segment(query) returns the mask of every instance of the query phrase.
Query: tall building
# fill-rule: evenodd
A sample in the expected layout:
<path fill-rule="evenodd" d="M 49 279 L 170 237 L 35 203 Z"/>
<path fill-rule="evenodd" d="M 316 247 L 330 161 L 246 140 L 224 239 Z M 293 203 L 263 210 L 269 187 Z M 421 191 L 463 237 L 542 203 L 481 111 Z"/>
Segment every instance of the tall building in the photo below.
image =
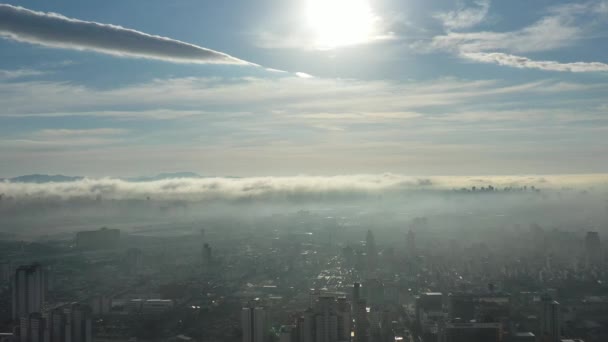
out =
<path fill-rule="evenodd" d="M 63 342 L 67 340 L 65 338 L 66 334 L 66 325 L 69 327 L 66 316 L 62 308 L 57 308 L 52 310 L 50 314 L 50 342 Z M 70 331 L 71 334 L 71 328 Z"/>
<path fill-rule="evenodd" d="M 560 342 L 561 330 L 560 304 L 556 301 L 552 300 L 550 296 L 544 296 L 541 300 L 540 327 L 539 335 L 542 342 Z"/>
<path fill-rule="evenodd" d="M 334 296 L 321 295 L 315 302 L 314 306 L 305 311 L 298 320 L 297 328 L 298 330 L 299 342 L 345 342 L 350 341 L 352 328 L 352 318 L 349 305 L 344 296 L 336 300 Z"/>
<path fill-rule="evenodd" d="M 361 297 L 361 284 L 357 282 L 353 285 L 352 301 L 351 302 L 351 310 L 353 314 L 357 312 L 357 306 Z"/>
<path fill-rule="evenodd" d="M 378 253 L 376 247 L 375 239 L 373 233 L 369 229 L 366 238 L 366 246 L 367 266 L 368 272 L 371 273 L 375 272 L 377 268 L 377 261 Z"/>
<path fill-rule="evenodd" d="M 209 270 L 212 265 L 212 249 L 208 243 L 204 243 L 202 250 L 202 261 L 203 267 L 205 270 Z"/>
<path fill-rule="evenodd" d="M 370 339 L 368 338 L 369 334 L 369 324 L 367 316 L 367 304 L 365 299 L 359 299 L 356 308 L 357 312 L 353 312 L 355 319 L 354 323 L 355 323 L 355 336 L 354 342 L 366 342 Z"/>
<path fill-rule="evenodd" d="M 130 248 L 126 253 L 125 263 L 125 267 L 128 274 L 133 275 L 140 273 L 142 265 L 143 258 L 143 254 L 140 248 Z"/>
<path fill-rule="evenodd" d="M 415 232 L 411 229 L 410 229 L 407 234 L 406 241 L 406 250 L 407 254 L 411 257 L 416 255 L 417 254 L 416 249 Z"/>
<path fill-rule="evenodd" d="M 267 338 L 267 323 L 265 310 L 261 307 L 244 307 L 241 312 L 242 328 L 243 337 L 242 340 L 244 342 L 265 342 Z"/>
<path fill-rule="evenodd" d="M 12 317 L 16 320 L 35 312 L 41 312 L 46 298 L 47 286 L 47 282 L 45 270 L 40 264 L 31 264 L 33 265 L 21 266 L 16 270 L 12 285 Z"/>
<path fill-rule="evenodd" d="M 600 233 L 591 231 L 587 233 L 585 239 L 585 250 L 587 262 L 590 264 L 597 264 L 601 262 L 602 255 L 601 254 L 601 246 L 599 234 Z"/>
<path fill-rule="evenodd" d="M 91 308 L 86 305 L 75 303 L 70 306 L 69 310 L 66 310 L 69 315 L 71 332 L 70 337 L 71 338 L 69 342 L 92 342 Z"/>
<path fill-rule="evenodd" d="M 335 302 L 333 297 L 320 297 L 315 312 L 315 342 L 338 342 L 338 317 L 335 308 Z"/>
<path fill-rule="evenodd" d="M 29 320 L 27 336 L 27 342 L 44 342 L 44 336 L 45 320 L 41 314 L 37 312 L 29 314 Z"/>

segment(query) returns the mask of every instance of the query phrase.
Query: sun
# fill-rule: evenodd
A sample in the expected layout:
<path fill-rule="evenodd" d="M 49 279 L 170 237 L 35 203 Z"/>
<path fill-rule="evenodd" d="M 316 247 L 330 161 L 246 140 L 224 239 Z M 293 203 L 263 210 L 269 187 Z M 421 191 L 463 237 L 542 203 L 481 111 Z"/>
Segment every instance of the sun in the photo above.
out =
<path fill-rule="evenodd" d="M 321 49 L 332 49 L 338 47 L 363 43 L 369 41 L 373 36 L 375 17 L 369 4 L 368 0 L 308 0 L 306 16 L 308 24 L 313 34 L 315 47 Z"/>

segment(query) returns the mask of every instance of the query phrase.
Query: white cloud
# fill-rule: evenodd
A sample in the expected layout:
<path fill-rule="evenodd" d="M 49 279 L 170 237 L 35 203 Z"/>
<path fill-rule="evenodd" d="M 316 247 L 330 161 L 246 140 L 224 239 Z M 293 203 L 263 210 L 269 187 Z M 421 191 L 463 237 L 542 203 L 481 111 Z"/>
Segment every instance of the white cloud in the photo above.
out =
<path fill-rule="evenodd" d="M 531 25 L 515 31 L 499 32 L 486 31 L 468 32 L 458 32 L 448 31 L 443 34 L 435 36 L 429 44 L 416 42 L 415 47 L 422 51 L 441 50 L 453 53 L 470 60 L 485 63 L 493 63 L 504 66 L 520 68 L 530 68 L 549 71 L 568 72 L 601 72 L 606 71 L 606 64 L 599 62 L 583 62 L 561 63 L 557 61 L 539 61 L 517 55 L 513 53 L 539 52 L 555 50 L 571 46 L 590 36 L 590 32 L 605 13 L 606 2 L 590 1 L 582 3 L 570 3 L 549 7 L 546 11 L 546 15 Z M 483 20 L 488 11 L 483 11 L 485 7 L 479 7 L 477 12 L 469 13 L 467 8 L 461 11 L 445 13 L 437 16 L 444 24 L 447 29 L 460 27 L 466 28 L 468 23 L 475 24 L 477 19 Z"/>
<path fill-rule="evenodd" d="M 442 22 L 443 26 L 447 29 L 458 29 L 469 28 L 477 25 L 484 21 L 488 13 L 490 6 L 490 0 L 478 0 L 474 2 L 476 6 L 474 7 L 467 7 L 458 9 L 458 10 L 446 12 L 436 14 L 434 17 Z"/>
<path fill-rule="evenodd" d="M 130 131 L 126 129 L 114 128 L 97 128 L 93 129 L 44 129 L 20 135 L 16 138 L 0 140 L 1 145 L 13 148 L 22 149 L 59 148 L 80 148 L 84 146 L 103 146 L 120 143 L 124 142 L 124 136 Z"/>
<path fill-rule="evenodd" d="M 115 128 L 96 128 L 94 129 L 44 129 L 39 131 L 34 135 L 42 137 L 55 137 L 59 136 L 63 137 L 70 136 L 105 136 L 120 135 L 128 133 L 129 131 L 125 129 Z"/>
<path fill-rule="evenodd" d="M 564 17 L 556 16 L 552 16 L 543 18 L 532 25 L 516 31 L 502 32 L 481 31 L 477 32 L 449 32 L 443 35 L 435 36 L 431 43 L 431 48 L 451 51 L 456 52 L 475 52 L 493 50 L 505 50 L 519 52 L 535 52 L 552 50 L 569 46 L 582 37 L 584 30 L 580 27 L 572 23 L 568 23 Z"/>
<path fill-rule="evenodd" d="M 474 61 L 486 63 L 492 63 L 500 65 L 521 68 L 529 68 L 549 71 L 572 72 L 608 72 L 608 64 L 597 62 L 584 62 L 562 63 L 554 61 L 540 61 L 534 60 L 524 57 L 502 53 L 468 52 L 463 52 L 460 56 Z"/>
<path fill-rule="evenodd" d="M 558 93 L 588 90 L 590 85 L 573 84 L 574 88 L 553 87 L 558 82 L 549 80 L 517 84 L 513 84 L 492 80 L 462 80 L 450 78 L 418 82 L 362 81 L 341 79 L 303 78 L 290 76 L 270 79 L 254 78 L 220 79 L 216 78 L 184 78 L 164 79 L 112 89 L 95 89 L 70 83 L 30 81 L 7 84 L 0 83 L 0 100 L 4 106 L 0 116 L 47 116 L 52 117 L 81 115 L 106 116 L 116 118 L 165 119 L 189 117 L 212 117 L 218 114 L 253 112 L 281 112 L 287 115 L 325 113 L 339 114 L 366 113 L 418 113 L 426 107 L 450 106 L 518 94 L 535 92 Z M 123 108 L 135 108 L 130 111 Z"/>
<path fill-rule="evenodd" d="M 12 80 L 27 77 L 44 75 L 46 72 L 38 70 L 30 69 L 17 69 L 15 70 L 0 70 L 0 81 Z"/>
<path fill-rule="evenodd" d="M 154 59 L 179 63 L 207 63 L 255 65 L 224 53 L 165 37 L 153 35 L 119 26 L 68 18 L 59 14 L 32 11 L 24 8 L 0 3 L 0 36 L 12 40 L 50 47 L 79 50 L 88 50 L 118 56 Z"/>

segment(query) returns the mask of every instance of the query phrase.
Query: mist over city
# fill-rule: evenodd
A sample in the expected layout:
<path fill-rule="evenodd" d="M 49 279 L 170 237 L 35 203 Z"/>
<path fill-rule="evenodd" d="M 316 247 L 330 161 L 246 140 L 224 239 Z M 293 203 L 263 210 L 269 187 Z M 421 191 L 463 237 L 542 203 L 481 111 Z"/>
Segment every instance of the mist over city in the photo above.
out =
<path fill-rule="evenodd" d="M 271 0 L 240 1 L 182 0 L 61 1 L 5 0 L 0 5 L 0 342 L 608 342 L 608 36 L 608 1 L 446 0 Z"/>

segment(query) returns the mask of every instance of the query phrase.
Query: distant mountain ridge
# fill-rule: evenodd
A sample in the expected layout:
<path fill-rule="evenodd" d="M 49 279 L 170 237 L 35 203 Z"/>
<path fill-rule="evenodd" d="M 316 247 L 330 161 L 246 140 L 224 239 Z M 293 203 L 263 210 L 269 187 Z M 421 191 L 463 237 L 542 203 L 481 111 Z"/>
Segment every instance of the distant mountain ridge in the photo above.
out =
<path fill-rule="evenodd" d="M 24 175 L 7 179 L 0 178 L 0 181 L 6 181 L 14 183 L 38 183 L 36 184 L 47 183 L 72 182 L 84 179 L 86 177 L 80 176 L 50 175 L 41 174 L 33 174 L 29 175 Z M 121 178 L 121 179 L 132 182 L 142 182 L 163 180 L 167 179 L 190 178 L 202 178 L 202 176 L 193 172 L 176 172 L 174 173 L 162 173 L 155 176 L 136 177 L 128 178 Z"/>
<path fill-rule="evenodd" d="M 10 178 L 9 177 L 8 181 L 16 183 L 40 183 L 61 182 L 71 182 L 81 180 L 85 177 L 77 176 L 54 175 L 38 174 L 32 174 L 30 175 L 26 175 Z"/>

